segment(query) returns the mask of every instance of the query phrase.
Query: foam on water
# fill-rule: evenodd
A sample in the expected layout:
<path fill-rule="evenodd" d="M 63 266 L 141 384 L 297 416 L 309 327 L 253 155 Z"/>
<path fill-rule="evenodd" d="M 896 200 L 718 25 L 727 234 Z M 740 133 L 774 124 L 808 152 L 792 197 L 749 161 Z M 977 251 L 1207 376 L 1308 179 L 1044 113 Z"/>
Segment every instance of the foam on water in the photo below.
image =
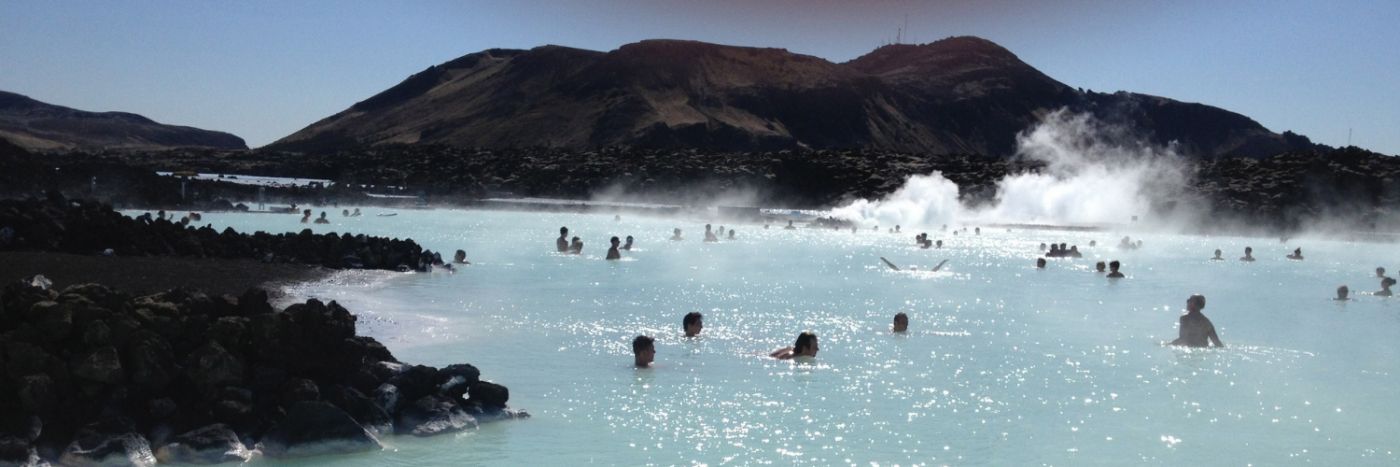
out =
<path fill-rule="evenodd" d="M 1378 289 L 1373 268 L 1400 269 L 1396 246 L 1307 239 L 1280 245 L 1277 239 L 1178 236 L 1139 232 L 1054 232 L 982 228 L 982 235 L 930 233 L 945 249 L 914 248 L 912 230 L 902 234 L 736 226 L 736 242 L 666 241 L 674 226 L 697 238 L 705 222 L 575 214 L 459 211 L 402 211 L 396 217 L 375 217 L 379 209 L 363 207 L 363 218 L 335 218 L 332 225 L 302 225 L 293 214 L 206 214 L 205 222 L 242 230 L 346 232 L 413 238 L 434 251 L 466 250 L 472 263 L 455 274 L 341 273 L 326 281 L 294 287 L 290 294 L 338 300 L 360 316 L 361 331 L 382 340 L 402 361 L 435 365 L 469 362 L 511 389 L 511 405 L 531 411 L 532 420 L 493 423 L 462 435 L 425 439 L 388 437 L 389 452 L 289 462 L 357 465 L 785 463 L 976 464 L 1255 464 L 1391 465 L 1399 461 L 1400 402 L 1396 397 L 1400 310 L 1392 300 L 1360 294 L 1344 305 L 1329 300 L 1340 283 L 1360 292 Z M 1187 350 L 1161 345 L 1175 337 L 1175 320 L 1192 292 L 1207 295 L 1207 309 L 1228 349 Z M 817 332 L 822 350 L 814 363 L 777 362 L 764 356 L 804 330 Z M 657 368 L 631 369 L 630 339 L 641 332 L 657 337 Z M 1085 259 L 1053 259 L 1044 271 L 1032 267 L 1040 242 L 1078 244 Z M 586 242 L 583 257 L 553 254 L 553 241 L 561 224 Z M 618 263 L 600 259 L 610 236 L 635 235 L 638 247 Z M 1094 260 L 1122 259 L 1127 279 L 1112 282 L 1091 271 Z M 683 339 L 680 320 L 689 310 L 705 313 L 703 338 Z M 1214 248 L 1235 256 L 1251 244 L 1259 262 L 1207 261 Z M 888 324 L 898 310 L 912 317 L 909 335 L 890 335 Z M 1145 240 L 1144 249 L 1123 252 L 1112 247 L 1124 234 Z M 922 271 L 891 271 L 878 260 L 881 256 Z M 1282 259 L 1294 246 L 1303 246 L 1306 262 Z M 938 273 L 926 270 L 945 258 L 950 260 Z"/>

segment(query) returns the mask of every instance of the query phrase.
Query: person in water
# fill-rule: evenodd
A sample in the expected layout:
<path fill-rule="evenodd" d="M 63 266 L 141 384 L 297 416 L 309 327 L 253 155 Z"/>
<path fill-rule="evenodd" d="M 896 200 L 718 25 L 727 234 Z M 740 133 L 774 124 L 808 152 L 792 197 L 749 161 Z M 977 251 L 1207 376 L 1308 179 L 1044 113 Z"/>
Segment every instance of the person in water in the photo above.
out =
<path fill-rule="evenodd" d="M 728 232 L 728 239 L 733 240 L 735 239 L 735 230 L 731 228 Z"/>
<path fill-rule="evenodd" d="M 1301 253 L 1301 248 L 1296 248 L 1292 254 L 1286 256 L 1287 259 L 1294 260 L 1304 260 L 1303 256 Z"/>
<path fill-rule="evenodd" d="M 1045 268 L 1047 263 L 1045 259 L 1046 258 L 1040 257 L 1042 258 L 1037 258 L 1036 263 L 1036 268 L 1040 269 L 1044 269 Z"/>
<path fill-rule="evenodd" d="M 610 237 L 610 247 L 606 255 L 606 260 L 620 260 L 621 256 L 619 251 L 620 241 L 617 236 Z"/>
<path fill-rule="evenodd" d="M 1179 337 L 1170 344 L 1174 345 L 1192 347 L 1208 347 L 1212 344 L 1216 347 L 1224 347 L 1220 340 L 1212 323 L 1201 311 L 1206 305 L 1205 296 L 1196 294 L 1187 299 L 1187 312 L 1179 318 Z"/>
<path fill-rule="evenodd" d="M 1378 267 L 1375 269 L 1376 277 L 1379 278 L 1383 278 L 1385 277 L 1386 269 L 1383 267 Z"/>
<path fill-rule="evenodd" d="M 718 239 L 713 232 L 710 224 L 706 224 L 705 227 L 704 242 L 717 242 Z"/>
<path fill-rule="evenodd" d="M 567 227 L 561 227 L 559 231 L 560 235 L 556 240 L 556 247 L 558 252 L 563 253 L 567 253 L 569 250 L 568 231 Z"/>
<path fill-rule="evenodd" d="M 688 312 L 683 318 L 683 330 L 686 337 L 697 337 L 703 329 L 703 315 L 698 312 Z"/>
<path fill-rule="evenodd" d="M 1242 261 L 1251 262 L 1255 261 L 1255 259 L 1252 255 L 1252 247 L 1247 246 L 1245 249 L 1245 255 L 1238 260 Z"/>
<path fill-rule="evenodd" d="M 909 321 L 907 314 L 903 312 L 899 312 L 893 317 L 892 332 L 897 333 L 905 333 L 908 327 Z"/>
<path fill-rule="evenodd" d="M 683 240 L 682 234 L 682 230 L 678 228 L 673 228 L 673 236 L 669 240 L 675 241 L 679 241 Z"/>
<path fill-rule="evenodd" d="M 1074 245 L 1070 247 L 1070 250 L 1065 254 L 1068 256 L 1074 258 L 1082 258 L 1083 256 L 1077 248 L 1077 245 Z"/>
<path fill-rule="evenodd" d="M 461 264 L 471 264 L 466 259 L 466 254 L 464 250 L 459 249 L 455 251 L 454 258 L 454 263 Z"/>
<path fill-rule="evenodd" d="M 1392 296 L 1391 286 L 1397 283 L 1395 278 L 1386 277 L 1381 280 L 1381 285 L 1382 289 L 1373 295 L 1379 296 L 1383 296 L 1387 297 Z"/>
<path fill-rule="evenodd" d="M 1220 261 L 1225 259 L 1222 256 L 1222 251 L 1219 249 L 1215 249 L 1214 252 L 1214 257 L 1210 258 L 1211 260 L 1216 261 Z"/>
<path fill-rule="evenodd" d="M 1336 290 L 1336 295 L 1335 301 L 1349 301 L 1349 288 L 1345 285 L 1340 285 Z"/>
<path fill-rule="evenodd" d="M 1092 240 L 1089 242 L 1089 246 L 1092 247 L 1096 247 L 1096 240 Z"/>
<path fill-rule="evenodd" d="M 645 368 L 650 367 L 654 360 L 655 354 L 654 339 L 648 336 L 643 335 L 639 335 L 632 341 L 632 347 L 634 354 L 634 365 L 639 368 Z"/>
<path fill-rule="evenodd" d="M 1105 271 L 1106 263 L 1103 261 L 1098 261 L 1095 265 L 1095 269 L 1097 273 L 1104 273 Z"/>
<path fill-rule="evenodd" d="M 315 220 L 314 223 L 319 224 L 328 224 L 330 223 L 328 219 L 327 218 L 327 212 L 323 211 L 318 219 Z"/>
<path fill-rule="evenodd" d="M 1109 263 L 1109 267 L 1110 271 L 1105 277 L 1112 279 L 1124 278 L 1126 276 L 1119 271 L 1121 265 L 1119 261 L 1115 260 Z"/>
<path fill-rule="evenodd" d="M 578 236 L 574 236 L 571 243 L 569 247 L 569 253 L 572 254 L 577 255 L 581 254 L 581 250 L 583 249 L 583 243 Z"/>
<path fill-rule="evenodd" d="M 789 220 L 787 224 L 784 228 L 786 230 L 795 230 L 796 228 L 793 224 L 793 220 Z"/>
<path fill-rule="evenodd" d="M 1039 248 L 1040 251 L 1046 251 L 1047 247 L 1047 246 L 1044 242 L 1040 243 Z"/>
<path fill-rule="evenodd" d="M 936 248 L 941 249 L 943 246 L 943 242 L 940 238 L 940 240 L 937 240 L 935 244 L 936 246 Z"/>
<path fill-rule="evenodd" d="M 359 208 L 355 208 L 352 213 L 351 216 L 353 217 L 357 217 L 362 215 L 362 214 Z"/>
<path fill-rule="evenodd" d="M 343 209 L 342 212 L 342 216 L 345 217 L 349 217 L 350 215 L 350 213 L 348 209 Z"/>
<path fill-rule="evenodd" d="M 793 346 L 779 349 L 770 354 L 771 357 L 782 360 L 787 360 L 802 357 L 815 357 L 819 349 L 817 335 L 810 331 L 803 331 L 797 338 Z"/>
<path fill-rule="evenodd" d="M 300 221 L 302 223 L 307 223 L 311 222 L 312 211 L 309 209 L 303 210 L 303 216 Z M 173 219 L 173 214 L 172 217 Z"/>
<path fill-rule="evenodd" d="M 634 242 L 633 236 L 629 235 L 625 238 L 625 242 L 621 249 L 629 251 L 631 250 Z"/>

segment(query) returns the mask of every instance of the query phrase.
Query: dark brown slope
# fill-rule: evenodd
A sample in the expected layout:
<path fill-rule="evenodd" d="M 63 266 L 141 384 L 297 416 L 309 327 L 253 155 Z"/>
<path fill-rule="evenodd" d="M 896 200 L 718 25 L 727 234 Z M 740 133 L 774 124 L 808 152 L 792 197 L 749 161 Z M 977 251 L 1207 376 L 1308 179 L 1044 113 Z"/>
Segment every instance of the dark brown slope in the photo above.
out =
<path fill-rule="evenodd" d="M 842 65 L 780 49 L 727 46 L 689 41 L 652 40 L 629 44 L 607 53 L 551 46 L 527 50 L 487 50 L 432 67 L 394 87 L 274 143 L 273 148 L 296 150 L 329 150 L 388 143 L 424 143 L 486 148 L 545 147 L 580 150 L 612 146 L 722 150 L 760 150 L 790 148 L 854 148 L 935 153 L 1009 154 L 1014 151 L 1016 134 L 1036 122 L 1042 113 L 1061 108 L 1092 112 L 1110 122 L 1131 125 L 1160 143 L 1174 142 L 1203 156 L 1237 155 L 1262 156 L 1280 152 L 1304 141 L 1284 139 L 1243 116 L 1217 108 L 1128 93 L 1106 95 L 1078 91 L 1039 72 L 1002 47 L 978 37 L 956 37 L 922 45 L 889 45 Z"/>
<path fill-rule="evenodd" d="M 167 149 L 181 147 L 201 147 L 223 149 L 247 149 L 245 142 L 239 137 L 226 133 L 158 123 L 139 115 L 121 112 L 90 112 L 44 103 L 19 94 L 0 91 L 0 138 L 5 138 L 22 147 L 35 150 L 110 149 Z"/>

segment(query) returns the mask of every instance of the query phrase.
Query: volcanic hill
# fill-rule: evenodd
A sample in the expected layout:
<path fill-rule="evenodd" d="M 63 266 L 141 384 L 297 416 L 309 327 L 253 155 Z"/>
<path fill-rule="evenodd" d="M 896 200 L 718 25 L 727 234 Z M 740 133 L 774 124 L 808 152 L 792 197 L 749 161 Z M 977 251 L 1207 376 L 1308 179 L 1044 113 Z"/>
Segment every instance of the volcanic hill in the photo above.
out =
<path fill-rule="evenodd" d="M 680 40 L 646 40 L 603 52 L 548 45 L 528 50 L 490 49 L 430 67 L 397 85 L 275 142 L 270 148 L 298 151 L 322 151 L 389 143 L 421 143 L 484 148 L 542 147 L 582 151 L 605 147 L 680 148 L 732 151 L 791 149 L 863 149 L 927 153 L 1005 155 L 1014 152 L 1016 134 L 1036 122 L 1043 113 L 1062 108 L 1092 113 L 1103 121 L 1128 126 L 1159 144 L 1175 143 L 1181 151 L 1207 158 L 1229 155 L 1259 157 L 1316 147 L 1304 137 L 1276 134 L 1246 116 L 1214 107 L 1129 92 L 1106 94 L 1076 89 L 1045 75 L 995 43 L 977 37 L 954 37 L 922 45 L 898 44 L 884 46 L 849 62 L 837 63 L 780 49 L 741 47 Z"/>

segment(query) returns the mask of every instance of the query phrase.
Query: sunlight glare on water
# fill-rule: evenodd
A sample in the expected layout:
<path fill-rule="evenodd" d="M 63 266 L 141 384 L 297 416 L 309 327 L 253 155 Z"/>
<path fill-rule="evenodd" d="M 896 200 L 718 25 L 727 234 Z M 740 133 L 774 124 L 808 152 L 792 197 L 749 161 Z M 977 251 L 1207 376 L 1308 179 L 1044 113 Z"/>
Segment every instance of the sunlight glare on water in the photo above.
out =
<path fill-rule="evenodd" d="M 1071 232 L 983 227 L 981 234 L 928 231 L 946 247 L 920 251 L 913 243 L 914 232 L 790 230 L 734 223 L 737 240 L 705 245 L 702 221 L 607 215 L 404 209 L 396 217 L 375 217 L 386 209 L 367 208 L 362 218 L 331 217 L 332 225 L 303 225 L 294 215 L 206 213 L 204 220 L 219 229 L 360 233 L 413 239 L 447 257 L 461 247 L 473 264 L 452 275 L 353 271 L 288 289 L 292 297 L 337 300 L 360 316 L 360 332 L 382 340 L 402 361 L 434 365 L 468 362 L 511 390 L 511 405 L 533 413 L 530 420 L 494 423 L 461 435 L 424 439 L 389 437 L 386 452 L 290 462 L 339 465 L 748 463 L 1030 465 L 1121 464 L 1392 465 L 1400 461 L 1400 405 L 1395 396 L 1400 309 L 1390 300 L 1359 292 L 1378 290 L 1374 267 L 1400 270 L 1396 246 L 1307 239 L 1178 236 L 1131 232 Z M 1201 293 L 1227 349 L 1190 351 L 1161 345 L 1175 337 L 1175 321 L 1190 294 Z M 793 363 L 765 357 L 805 329 L 818 333 L 821 351 L 814 363 Z M 639 333 L 657 338 L 657 364 L 650 370 L 631 368 L 630 340 Z M 1077 244 L 1085 259 L 1051 259 L 1045 271 L 1033 268 L 1041 241 Z M 553 253 L 558 227 L 567 226 L 587 244 L 581 257 Z M 636 236 L 636 247 L 621 262 L 604 262 L 608 236 Z M 689 310 L 705 313 L 702 338 L 684 339 L 679 322 Z M 1119 259 L 1128 278 L 1114 282 L 1092 271 L 1093 261 Z M 902 310 L 912 318 L 907 336 L 888 333 L 891 317 Z M 1121 251 L 1114 247 L 1124 234 L 1145 240 L 1141 250 Z M 1343 304 L 1329 300 L 1340 284 L 1350 285 L 1356 299 Z M 1233 260 L 1250 244 L 1260 261 L 1250 264 Z M 919 271 L 892 271 L 879 262 L 882 257 Z M 1282 256 L 1301 245 L 1308 260 L 1288 261 Z M 673 226 L 686 231 L 683 242 L 666 241 Z M 1206 260 L 1217 247 L 1228 261 Z"/>

